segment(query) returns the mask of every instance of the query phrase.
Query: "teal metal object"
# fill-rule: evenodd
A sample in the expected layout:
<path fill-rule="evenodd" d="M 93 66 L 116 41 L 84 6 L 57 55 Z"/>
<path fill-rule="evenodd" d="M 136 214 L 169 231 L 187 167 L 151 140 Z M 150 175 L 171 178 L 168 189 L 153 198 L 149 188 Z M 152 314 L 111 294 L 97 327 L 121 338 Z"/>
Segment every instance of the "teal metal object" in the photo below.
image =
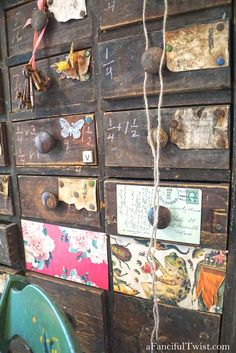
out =
<path fill-rule="evenodd" d="M 65 315 L 61 312 L 57 306 L 43 290 L 39 286 L 30 284 L 23 276 L 16 275 L 10 277 L 6 284 L 3 294 L 0 300 L 0 353 L 7 353 L 10 341 L 14 337 L 19 336 L 24 340 L 34 353 L 82 353 L 76 336 L 72 328 Z"/>

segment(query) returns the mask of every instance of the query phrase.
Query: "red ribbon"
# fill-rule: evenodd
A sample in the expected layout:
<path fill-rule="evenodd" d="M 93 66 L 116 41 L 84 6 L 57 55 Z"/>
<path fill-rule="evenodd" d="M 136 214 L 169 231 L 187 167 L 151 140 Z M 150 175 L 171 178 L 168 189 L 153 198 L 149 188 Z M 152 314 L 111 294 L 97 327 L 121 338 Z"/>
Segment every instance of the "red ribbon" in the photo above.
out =
<path fill-rule="evenodd" d="M 29 64 L 31 64 L 33 69 L 35 70 L 36 68 L 36 62 L 35 64 L 36 58 L 36 53 L 39 47 L 43 37 L 46 29 L 47 23 L 46 24 L 43 28 L 39 36 L 38 30 L 34 32 L 33 49 L 32 56 L 29 62 Z M 39 10 L 44 10 L 46 5 L 46 0 L 38 0 L 37 2 L 37 6 Z"/>

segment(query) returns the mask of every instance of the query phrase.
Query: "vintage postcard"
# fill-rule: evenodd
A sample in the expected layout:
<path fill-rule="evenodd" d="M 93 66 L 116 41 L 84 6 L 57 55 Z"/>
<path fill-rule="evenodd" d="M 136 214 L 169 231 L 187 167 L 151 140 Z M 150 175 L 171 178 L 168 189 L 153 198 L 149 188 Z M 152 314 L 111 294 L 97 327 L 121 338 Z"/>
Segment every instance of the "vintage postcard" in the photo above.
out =
<path fill-rule="evenodd" d="M 160 196 L 159 201 L 160 205 L 168 208 L 171 214 L 171 222 L 167 228 L 158 230 L 157 235 L 158 239 L 163 240 L 180 242 L 192 244 L 200 244 L 201 219 L 202 197 L 202 191 L 199 189 L 181 188 L 165 187 L 160 187 Z M 152 226 L 149 217 L 150 212 L 154 206 L 154 189 L 152 186 L 132 185 L 123 185 L 117 184 L 117 228 L 120 235 L 140 236 L 150 238 L 152 231 Z"/>

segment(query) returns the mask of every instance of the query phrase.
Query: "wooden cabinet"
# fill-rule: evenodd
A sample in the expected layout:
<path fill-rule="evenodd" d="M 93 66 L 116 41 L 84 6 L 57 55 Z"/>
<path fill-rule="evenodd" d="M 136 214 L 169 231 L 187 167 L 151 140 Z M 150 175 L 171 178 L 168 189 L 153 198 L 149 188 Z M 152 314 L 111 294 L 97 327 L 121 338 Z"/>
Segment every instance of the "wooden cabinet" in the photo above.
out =
<path fill-rule="evenodd" d="M 98 182 L 96 178 L 87 179 L 71 178 L 62 178 L 47 176 L 31 176 L 21 175 L 19 178 L 19 187 L 21 204 L 22 216 L 36 218 L 46 220 L 52 222 L 62 222 L 82 225 L 90 227 L 100 227 L 99 200 Z M 84 205 L 84 197 L 87 198 L 88 205 Z M 80 208 L 80 201 L 82 198 L 82 208 Z M 65 187 L 65 194 L 61 191 Z M 91 189 L 93 189 L 91 196 Z M 66 201 L 61 201 L 63 199 Z"/>
<path fill-rule="evenodd" d="M 193 190 L 202 190 L 202 203 L 200 235 L 200 244 L 203 246 L 212 248 L 225 249 L 227 242 L 228 207 L 229 187 L 227 184 L 218 184 L 210 185 L 210 184 L 161 182 L 161 187 L 176 188 L 181 188 Z M 129 224 L 130 230 L 130 234 L 126 232 L 122 233 L 118 233 L 118 224 L 117 220 L 118 214 L 117 189 L 117 185 L 134 186 L 140 187 L 140 194 L 142 186 L 152 186 L 150 182 L 119 180 L 109 180 L 105 182 L 106 225 L 106 229 L 109 234 L 114 235 L 118 234 L 122 235 L 133 235 L 133 229 Z M 137 214 L 137 207 L 143 211 L 138 215 L 140 216 L 148 218 L 148 203 L 145 202 L 145 196 L 141 197 L 144 203 L 137 203 L 136 208 L 132 209 L 134 215 Z M 127 197 L 127 211 L 130 209 L 128 195 Z M 181 211 L 176 211 L 176 217 L 181 217 Z M 135 226 L 135 218 L 133 221 Z M 142 233 L 138 235 L 142 237 Z"/>
<path fill-rule="evenodd" d="M 93 165 L 97 164 L 96 120 L 92 113 L 87 115 L 77 115 L 37 120 L 33 121 L 28 121 L 13 123 L 14 131 L 16 162 L 17 165 L 46 166 L 58 166 L 62 165 L 66 166 Z"/>
<path fill-rule="evenodd" d="M 162 112 L 162 126 L 166 139 L 164 144 L 161 149 L 161 153 L 160 164 L 161 168 L 191 168 L 214 169 L 229 169 L 229 120 L 230 112 L 228 106 L 199 106 L 195 107 L 163 108 Z M 147 122 L 144 110 L 129 110 L 131 111 L 108 112 L 104 114 L 105 161 L 107 166 L 112 167 L 130 167 L 145 168 L 154 166 L 150 144 L 148 143 L 147 128 Z M 156 138 L 157 116 L 157 111 L 151 108 L 150 113 L 153 128 L 152 133 L 152 137 L 155 143 Z"/>

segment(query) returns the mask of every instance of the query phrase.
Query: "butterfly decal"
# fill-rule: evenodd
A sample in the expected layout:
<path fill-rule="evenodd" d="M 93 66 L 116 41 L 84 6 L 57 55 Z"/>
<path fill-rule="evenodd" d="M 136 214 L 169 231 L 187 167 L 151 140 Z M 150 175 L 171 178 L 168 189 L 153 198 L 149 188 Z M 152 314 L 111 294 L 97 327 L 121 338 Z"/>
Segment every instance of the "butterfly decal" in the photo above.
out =
<path fill-rule="evenodd" d="M 81 130 L 85 122 L 83 119 L 81 119 L 71 125 L 70 124 L 68 121 L 63 118 L 59 118 L 59 123 L 62 129 L 61 132 L 61 136 L 65 138 L 70 137 L 68 136 L 73 136 L 74 139 L 79 139 L 81 136 Z"/>

